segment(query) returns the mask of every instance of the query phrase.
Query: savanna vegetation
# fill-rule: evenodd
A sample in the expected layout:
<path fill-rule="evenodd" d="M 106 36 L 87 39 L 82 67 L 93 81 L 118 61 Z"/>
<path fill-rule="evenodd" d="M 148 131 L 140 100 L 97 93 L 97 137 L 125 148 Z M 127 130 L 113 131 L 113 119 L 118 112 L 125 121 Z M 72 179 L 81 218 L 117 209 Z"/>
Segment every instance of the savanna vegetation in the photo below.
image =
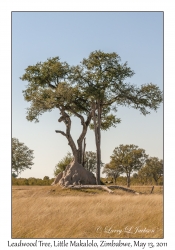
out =
<path fill-rule="evenodd" d="M 30 185 L 37 186 L 35 185 L 43 186 L 47 186 L 52 184 L 55 178 L 50 178 L 47 176 L 46 175 L 43 179 L 39 178 L 29 177 L 31 178 L 16 178 L 12 176 L 12 185 Z"/>
<path fill-rule="evenodd" d="M 134 71 L 126 63 L 122 63 L 119 55 L 115 53 L 105 53 L 101 51 L 94 51 L 78 65 L 71 66 L 66 62 L 61 62 L 59 57 L 48 58 L 45 62 L 40 62 L 26 68 L 21 80 L 28 83 L 23 93 L 25 100 L 29 103 L 26 120 L 38 122 L 41 115 L 56 108 L 61 113 L 58 122 L 65 123 L 65 131 L 55 129 L 56 133 L 65 137 L 71 150 L 64 158 L 59 160 L 56 164 L 54 172 L 55 179 L 46 176 L 42 179 L 36 178 L 18 178 L 20 173 L 26 169 L 31 169 L 33 157 L 33 151 L 13 137 L 12 146 L 12 238 L 163 238 L 163 161 L 155 157 L 149 157 L 144 150 L 136 145 L 120 145 L 114 149 L 110 162 L 103 165 L 101 158 L 101 130 L 108 130 L 112 126 L 118 125 L 122 120 L 116 116 L 118 107 L 125 106 L 137 109 L 141 114 L 146 115 L 158 109 L 163 99 L 161 90 L 153 83 L 143 84 L 138 87 L 125 81 L 134 76 Z M 86 139 L 88 127 L 94 130 L 94 142 L 96 146 L 96 152 L 86 151 Z M 73 139 L 71 132 L 72 116 L 76 116 L 80 122 L 80 133 L 76 143 Z M 92 185 L 103 186 L 107 189 L 117 185 L 134 189 L 135 193 L 129 193 L 119 189 L 115 189 L 109 194 L 103 190 L 91 189 Z M 107 178 L 101 178 L 101 167 Z M 77 190 L 70 188 L 77 187 L 81 188 Z"/>
<path fill-rule="evenodd" d="M 154 194 L 148 195 L 150 191 L 150 187 L 145 188 L 145 195 L 136 195 L 117 190 L 111 195 L 101 190 L 77 190 L 63 189 L 59 186 L 55 187 L 51 187 L 13 186 L 12 191 L 12 238 L 99 238 L 163 238 L 163 202 L 162 191 L 159 187 L 155 187 Z"/>

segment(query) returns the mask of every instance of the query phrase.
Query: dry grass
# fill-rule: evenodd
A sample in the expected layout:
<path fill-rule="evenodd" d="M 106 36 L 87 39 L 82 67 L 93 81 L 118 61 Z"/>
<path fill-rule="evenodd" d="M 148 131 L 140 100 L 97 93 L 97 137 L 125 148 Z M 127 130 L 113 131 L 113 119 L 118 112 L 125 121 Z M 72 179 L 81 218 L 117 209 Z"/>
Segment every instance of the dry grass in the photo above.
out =
<path fill-rule="evenodd" d="M 163 238 L 163 198 L 161 194 L 141 195 L 128 194 L 120 190 L 115 190 L 113 194 L 108 194 L 107 192 L 99 190 L 68 190 L 58 187 L 55 189 L 52 187 L 41 187 L 13 186 L 12 191 L 12 238 Z"/>

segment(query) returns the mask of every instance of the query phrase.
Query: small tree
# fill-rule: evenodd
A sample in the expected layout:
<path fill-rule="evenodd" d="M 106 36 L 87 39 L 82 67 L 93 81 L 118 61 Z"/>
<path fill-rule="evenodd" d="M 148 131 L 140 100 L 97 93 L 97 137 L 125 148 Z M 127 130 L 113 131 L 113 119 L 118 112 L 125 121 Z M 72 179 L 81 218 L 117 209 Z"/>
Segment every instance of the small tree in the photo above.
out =
<path fill-rule="evenodd" d="M 13 178 L 17 178 L 17 175 L 14 173 L 12 173 L 12 176 Z"/>
<path fill-rule="evenodd" d="M 130 145 L 122 145 L 122 144 L 115 148 L 111 157 L 112 161 L 118 166 L 120 166 L 122 172 L 126 174 L 127 180 L 127 187 L 130 187 L 130 181 L 131 173 L 132 173 L 139 170 L 145 163 L 146 160 L 148 156 L 145 154 L 145 150 L 140 148 L 138 148 L 138 146 L 132 144 Z"/>
<path fill-rule="evenodd" d="M 30 150 L 24 143 L 18 142 L 20 141 L 16 138 L 12 138 L 12 175 L 14 176 L 15 173 L 16 177 L 23 171 L 27 169 L 31 169 L 31 167 L 34 163 L 32 161 L 34 158 L 33 154 L 33 150 Z"/>
<path fill-rule="evenodd" d="M 49 179 L 49 176 L 44 176 L 43 180 L 46 181 L 50 180 Z"/>
<path fill-rule="evenodd" d="M 151 157 L 146 160 L 146 165 L 142 168 L 140 169 L 139 174 L 138 172 L 140 178 L 146 182 L 151 179 L 155 179 L 154 180 L 157 186 L 158 185 L 158 181 L 161 177 L 163 174 L 163 160 L 160 160 L 156 157 Z"/>
<path fill-rule="evenodd" d="M 68 152 L 66 156 L 61 160 L 60 160 L 56 166 L 55 165 L 54 176 L 56 176 L 60 173 L 64 171 L 66 167 L 67 166 L 72 162 L 73 158 L 72 154 L 69 152 Z"/>
<path fill-rule="evenodd" d="M 95 172 L 96 168 L 97 161 L 96 154 L 96 153 L 91 151 L 87 151 L 86 153 L 85 151 L 85 159 L 84 166 L 87 170 L 91 172 Z"/>
<path fill-rule="evenodd" d="M 105 165 L 102 173 L 105 174 L 106 174 L 107 177 L 112 177 L 113 180 L 116 185 L 116 181 L 118 177 L 119 177 L 122 172 L 122 168 L 118 165 L 115 164 L 114 161 L 111 161 L 111 162 Z"/>

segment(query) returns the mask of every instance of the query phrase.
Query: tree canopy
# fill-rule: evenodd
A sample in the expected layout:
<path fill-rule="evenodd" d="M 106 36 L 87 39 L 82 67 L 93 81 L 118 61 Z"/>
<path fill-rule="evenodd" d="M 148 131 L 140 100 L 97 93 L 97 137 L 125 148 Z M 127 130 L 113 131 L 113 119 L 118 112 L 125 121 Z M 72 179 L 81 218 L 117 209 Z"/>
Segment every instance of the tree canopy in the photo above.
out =
<path fill-rule="evenodd" d="M 27 111 L 27 120 L 39 122 L 39 116 L 46 112 L 58 107 L 61 117 L 57 121 L 65 123 L 66 131 L 55 130 L 66 137 L 71 148 L 76 162 L 82 164 L 83 149 L 82 145 L 89 126 L 94 130 L 97 153 L 96 182 L 100 184 L 101 148 L 101 130 L 108 130 L 111 126 L 115 126 L 122 121 L 116 115 L 118 106 L 127 106 L 139 110 L 141 114 L 145 115 L 149 114 L 152 110 L 156 111 L 159 107 L 163 99 L 162 92 L 156 84 L 148 83 L 137 86 L 126 81 L 134 75 L 134 71 L 129 67 L 127 62 L 121 64 L 121 57 L 116 53 L 106 53 L 100 50 L 90 53 L 89 58 L 84 58 L 79 65 L 71 66 L 66 62 L 61 62 L 59 57 L 53 57 L 42 63 L 40 62 L 33 66 L 29 66 L 25 69 L 25 73 L 20 79 L 28 82 L 27 88 L 23 92 L 25 100 L 31 104 Z M 76 145 L 71 135 L 71 116 L 73 115 L 79 118 L 82 126 L 82 129 Z"/>
<path fill-rule="evenodd" d="M 126 106 L 134 108 L 139 110 L 141 114 L 146 115 L 150 113 L 150 109 L 156 111 L 163 99 L 162 96 L 162 92 L 159 87 L 151 83 L 143 84 L 139 87 L 132 84 L 125 82 L 134 75 L 134 71 L 129 67 L 128 68 L 127 62 L 121 64 L 121 59 L 117 53 L 105 53 L 99 50 L 91 53 L 87 59 L 84 58 L 80 64 L 72 68 L 71 73 L 71 78 L 73 82 L 78 84 L 79 88 L 84 92 L 91 108 L 92 112 L 93 127 L 95 132 L 95 139 L 97 151 L 97 169 L 96 176 L 98 185 L 100 182 L 100 174 L 101 152 L 101 139 L 102 119 L 104 110 L 108 109 L 107 124 L 110 120 L 111 124 L 106 128 L 108 128 L 112 125 L 114 126 L 121 121 L 116 116 L 114 112 L 118 111 L 117 110 L 118 106 Z"/>
<path fill-rule="evenodd" d="M 106 174 L 107 177 L 112 177 L 113 180 L 116 185 L 116 181 L 117 179 L 123 171 L 121 165 L 114 164 L 116 163 L 114 161 L 110 161 L 110 163 L 106 164 L 105 165 L 103 169 L 103 172 L 101 173 Z"/>
<path fill-rule="evenodd" d="M 131 173 L 133 173 L 143 167 L 148 157 L 148 155 L 146 155 L 145 150 L 140 148 L 137 146 L 132 144 L 128 145 L 124 145 L 122 144 L 115 148 L 111 157 L 113 164 L 119 167 L 122 173 L 125 173 L 127 178 L 127 184 L 128 188 L 130 185 L 130 181 Z"/>
<path fill-rule="evenodd" d="M 138 175 L 143 181 L 147 182 L 147 180 L 152 179 L 155 181 L 156 185 L 158 184 L 158 180 L 159 180 L 162 175 L 163 177 L 163 160 L 156 157 L 149 157 L 146 161 L 146 165 L 139 170 Z"/>
<path fill-rule="evenodd" d="M 34 163 L 32 161 L 34 158 L 33 154 L 33 150 L 29 149 L 24 143 L 18 142 L 20 141 L 16 138 L 12 138 L 12 175 L 17 177 L 21 172 L 27 169 L 31 169 L 31 167 Z"/>

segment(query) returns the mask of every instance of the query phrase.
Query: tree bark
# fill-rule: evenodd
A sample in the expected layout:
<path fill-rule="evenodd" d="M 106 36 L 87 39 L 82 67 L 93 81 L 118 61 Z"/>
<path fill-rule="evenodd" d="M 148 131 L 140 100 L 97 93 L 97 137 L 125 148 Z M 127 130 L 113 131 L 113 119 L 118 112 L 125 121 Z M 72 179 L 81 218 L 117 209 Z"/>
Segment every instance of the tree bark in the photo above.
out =
<path fill-rule="evenodd" d="M 101 141 L 101 112 L 100 101 L 98 101 L 96 105 L 95 102 L 92 105 L 92 112 L 94 124 L 94 128 L 95 138 L 96 146 L 97 160 L 96 177 L 96 184 L 99 185 L 100 185 L 100 173 L 101 157 L 101 147 L 100 149 Z M 97 111 L 97 120 L 96 117 L 96 109 Z"/>
<path fill-rule="evenodd" d="M 66 127 L 66 133 L 65 133 L 62 131 L 57 130 L 54 132 L 60 133 L 66 137 L 71 148 L 71 149 L 76 161 L 80 164 L 84 163 L 83 162 L 82 158 L 83 152 L 83 141 L 86 135 L 88 127 L 91 121 L 92 117 L 92 112 L 90 111 L 85 121 L 84 117 L 69 107 L 69 109 L 67 106 L 67 110 L 68 110 L 81 120 L 82 130 L 82 131 L 77 141 L 77 143 L 78 147 L 77 148 L 70 133 L 71 127 L 71 121 L 70 116 L 66 113 L 64 108 L 59 106 L 58 108 L 61 112 L 61 116 L 58 121 L 61 122 L 63 121 L 65 123 Z"/>
<path fill-rule="evenodd" d="M 67 186 L 71 184 L 75 184 L 75 185 L 80 183 L 85 185 L 87 184 L 94 185 L 96 182 L 95 176 L 90 172 L 85 169 L 82 165 L 82 148 L 83 140 L 87 132 L 88 127 L 92 117 L 92 114 L 90 113 L 86 121 L 84 121 L 84 117 L 78 114 L 76 115 L 81 119 L 81 123 L 83 126 L 82 133 L 77 141 L 78 145 L 78 150 L 77 148 L 72 137 L 70 132 L 71 130 L 71 121 L 70 116 L 66 113 L 64 108 L 59 108 L 61 112 L 61 116 L 58 121 L 60 122 L 64 122 L 66 126 L 66 132 L 60 131 L 61 130 L 56 130 L 57 133 L 60 133 L 67 138 L 68 142 L 68 144 L 71 148 L 74 157 L 74 161 L 66 167 L 65 171 L 63 171 L 62 175 L 57 176 L 54 181 L 53 184 L 54 185 L 57 183 L 63 186 Z"/>
<path fill-rule="evenodd" d="M 127 187 L 130 187 L 130 173 L 127 173 Z"/>
<path fill-rule="evenodd" d="M 75 112 L 74 113 L 79 119 L 80 117 L 81 123 L 82 127 L 83 125 L 82 131 L 77 141 L 78 147 L 78 162 L 83 165 L 83 141 L 87 133 L 87 130 L 92 118 L 92 114 L 91 111 L 87 117 L 86 121 L 85 121 L 83 116 L 80 115 Z"/>
<path fill-rule="evenodd" d="M 97 176 L 97 180 L 98 184 L 102 183 L 100 181 L 100 176 L 101 160 L 101 109 L 100 102 L 99 100 L 97 104 L 98 106 L 97 105 L 98 111 L 98 119 L 97 134 L 97 168 L 96 172 Z"/>
<path fill-rule="evenodd" d="M 75 144 L 70 132 L 71 130 L 71 121 L 70 117 L 65 111 L 63 108 L 60 108 L 61 114 L 62 115 L 59 119 L 58 122 L 62 122 L 63 121 L 65 123 L 66 127 L 66 133 L 62 131 L 57 130 L 54 132 L 59 133 L 60 133 L 67 138 L 68 142 L 68 144 L 71 148 L 74 158 L 75 162 L 78 162 L 78 151 Z"/>
<path fill-rule="evenodd" d="M 82 162 L 83 167 L 85 167 L 85 154 L 86 142 L 85 143 L 86 139 L 85 137 L 84 140 L 83 151 L 83 155 L 82 159 L 83 157 Z"/>

